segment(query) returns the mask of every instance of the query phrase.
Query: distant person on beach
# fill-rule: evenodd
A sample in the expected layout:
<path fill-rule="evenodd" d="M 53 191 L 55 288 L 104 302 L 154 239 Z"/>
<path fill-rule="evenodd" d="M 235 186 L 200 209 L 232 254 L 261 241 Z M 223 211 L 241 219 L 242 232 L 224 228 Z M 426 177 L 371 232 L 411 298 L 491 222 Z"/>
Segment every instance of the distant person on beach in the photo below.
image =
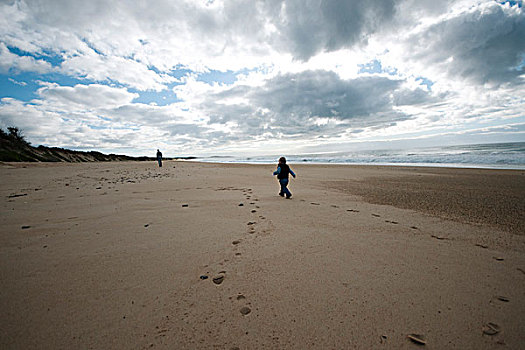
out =
<path fill-rule="evenodd" d="M 156 155 L 159 166 L 160 167 L 162 167 L 162 154 L 158 148 L 157 151 Z"/>
<path fill-rule="evenodd" d="M 280 157 L 277 169 L 272 175 L 276 175 L 279 180 L 280 186 L 280 190 L 279 195 L 283 197 L 284 195 L 288 200 L 292 196 L 291 192 L 287 188 L 289 180 L 290 173 L 295 179 L 296 175 L 295 174 L 286 163 L 286 157 Z"/>

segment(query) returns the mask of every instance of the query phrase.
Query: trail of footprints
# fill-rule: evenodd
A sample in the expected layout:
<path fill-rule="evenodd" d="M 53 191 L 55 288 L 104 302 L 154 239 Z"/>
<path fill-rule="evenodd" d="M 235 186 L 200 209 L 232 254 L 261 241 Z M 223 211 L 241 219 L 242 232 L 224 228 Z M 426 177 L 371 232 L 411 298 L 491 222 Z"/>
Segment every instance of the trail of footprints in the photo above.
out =
<path fill-rule="evenodd" d="M 255 237 L 259 234 L 267 234 L 271 229 L 271 223 L 266 223 L 266 228 L 262 227 L 265 223 L 266 217 L 259 213 L 260 207 L 258 204 L 259 199 L 253 194 L 253 190 L 250 188 L 220 187 L 215 191 L 240 191 L 246 202 L 241 202 L 237 205 L 243 210 L 249 210 L 251 216 L 250 220 L 246 224 L 246 230 L 244 236 L 236 239 L 231 242 L 233 255 L 234 258 L 239 258 L 243 255 L 241 251 L 243 245 L 246 241 Z M 223 282 L 227 281 L 227 270 L 222 270 L 215 274 L 211 275 L 208 271 L 199 277 L 204 281 L 210 279 L 216 286 L 220 286 Z M 251 313 L 250 303 L 242 293 L 238 293 L 237 297 L 229 297 L 230 301 L 234 299 L 239 302 L 239 316 L 246 316 Z M 218 263 L 218 266 L 224 266 L 224 263 L 230 262 L 229 258 Z M 204 267 L 208 268 L 209 264 Z"/>
<path fill-rule="evenodd" d="M 257 203 L 259 201 L 253 193 L 251 188 L 222 187 L 214 190 L 217 191 L 237 191 L 241 192 L 244 198 L 242 202 L 236 204 L 240 210 L 249 210 L 250 220 L 246 224 L 246 230 L 242 237 L 235 238 L 231 243 L 231 251 L 234 261 L 242 257 L 242 246 L 250 240 L 255 238 L 260 234 L 268 233 L 271 228 L 271 222 L 264 228 L 266 217 L 259 213 L 260 207 Z M 229 292 L 229 288 L 227 288 L 229 273 L 228 267 L 233 260 L 225 258 L 221 261 L 217 261 L 203 266 L 203 271 L 199 278 L 199 283 L 207 284 L 207 288 L 216 288 L 219 293 L 218 300 L 223 300 L 223 294 Z M 236 308 L 238 317 L 250 317 L 253 307 L 248 297 L 243 292 L 239 292 L 227 298 L 233 303 L 232 307 Z M 183 319 L 186 323 L 191 324 L 188 319 L 203 317 L 192 313 L 191 309 L 193 305 L 192 296 L 194 292 L 193 288 L 189 288 L 187 295 L 182 296 L 181 303 L 188 303 L 189 306 L 184 314 Z M 170 328 L 167 324 L 163 327 L 159 327 L 156 335 L 157 341 L 161 342 L 166 330 Z M 216 273 L 212 270 L 221 270 Z"/>
<path fill-rule="evenodd" d="M 236 204 L 241 210 L 248 209 L 252 217 L 246 224 L 246 231 L 243 237 L 234 239 L 231 243 L 233 258 L 235 260 L 243 256 L 241 250 L 244 243 L 251 239 L 271 231 L 272 227 L 271 221 L 266 221 L 266 217 L 259 212 L 261 208 L 258 204 L 259 199 L 253 194 L 253 190 L 249 188 L 222 187 L 214 190 L 217 191 L 240 191 L 246 201 Z M 228 282 L 226 263 L 227 265 L 231 260 L 226 258 L 221 261 L 203 266 L 206 271 L 199 278 L 201 283 L 209 283 L 209 287 L 221 288 L 222 284 Z M 234 303 L 234 307 L 238 309 L 238 313 L 239 317 L 248 317 L 252 312 L 252 305 L 248 298 L 239 291 L 236 295 L 227 297 Z M 499 326 L 492 323 L 488 323 L 488 331 L 484 330 L 484 334 L 491 335 L 499 333 Z M 157 337 L 163 337 L 168 329 L 165 327 L 158 328 Z M 399 225 L 399 222 L 391 220 L 384 220 L 385 223 L 393 225 Z M 509 302 L 508 298 L 500 295 L 497 299 L 503 302 Z M 354 209 L 345 209 L 349 213 L 360 213 L 360 210 Z M 440 240 L 447 240 L 448 238 L 431 235 L 431 237 Z M 369 214 L 374 218 L 381 219 L 381 215 L 374 213 Z M 311 202 L 310 205 L 319 206 L 325 205 L 317 202 Z M 214 265 L 219 272 L 215 273 L 211 273 Z M 407 226 L 413 230 L 420 230 L 415 226 Z M 493 258 L 499 262 L 505 259 L 498 257 Z M 331 208 L 340 209 L 338 205 L 330 205 Z M 475 244 L 485 249 L 489 247 L 479 244 Z M 185 317 L 189 317 L 189 312 L 185 312 Z M 525 270 L 517 269 L 525 274 Z M 188 305 L 193 307 L 193 302 Z M 266 228 L 261 227 L 266 224 Z M 299 201 L 306 202 L 304 199 Z"/>
<path fill-rule="evenodd" d="M 483 325 L 482 332 L 483 335 L 492 336 L 498 335 L 501 331 L 501 326 L 493 322 L 488 322 Z M 412 334 L 407 337 L 413 342 L 420 345 L 425 345 L 426 343 L 422 336 L 419 335 L 416 337 Z M 494 296 L 490 301 L 490 303 L 496 302 L 509 303 L 510 301 L 509 297 L 498 295 L 500 296 Z M 432 234 L 430 237 L 437 240 L 452 240 L 451 238 L 434 235 Z M 398 225 L 400 222 L 389 220 L 384 220 L 384 222 L 390 224 L 394 225 Z M 505 260 L 503 257 L 495 256 L 492 258 L 496 261 L 501 262 Z M 480 243 L 474 245 L 485 249 L 490 248 L 486 245 Z M 352 213 L 358 213 L 361 211 L 354 209 L 348 209 L 345 211 Z M 375 218 L 381 218 L 381 215 L 375 213 L 371 213 L 371 216 Z M 320 206 L 323 204 L 316 202 L 311 202 L 310 205 Z M 415 226 L 410 226 L 410 229 L 415 230 L 419 230 L 419 228 Z M 516 269 L 524 274 L 525 274 L 525 270 L 518 268 Z M 500 340 L 495 342 L 500 345 L 505 343 Z M 339 206 L 335 205 L 330 205 L 331 208 L 339 208 Z M 306 200 L 300 200 L 304 202 Z"/>
<path fill-rule="evenodd" d="M 190 287 L 186 293 L 180 296 L 176 304 L 186 304 L 185 311 L 182 316 L 182 321 L 189 326 L 188 331 L 191 337 L 192 332 L 196 331 L 196 328 L 191 329 L 191 324 L 207 319 L 205 315 L 201 315 L 191 312 L 195 302 L 194 299 L 195 288 L 198 288 L 201 283 L 205 284 L 207 288 L 215 288 L 219 294 L 217 296 L 217 301 L 224 300 L 224 293 L 231 292 L 227 285 L 232 272 L 228 266 L 233 262 L 240 262 L 239 258 L 242 258 L 242 246 L 249 241 L 261 234 L 269 233 L 271 229 L 271 223 L 265 223 L 266 217 L 259 213 L 260 207 L 257 202 L 260 200 L 253 194 L 252 188 L 221 187 L 214 190 L 217 191 L 237 191 L 241 192 L 244 198 L 240 203 L 232 204 L 238 206 L 240 210 L 249 210 L 250 219 L 246 224 L 246 230 L 242 236 L 234 239 L 231 243 L 231 252 L 233 256 L 231 259 L 227 257 L 218 261 L 212 262 L 203 266 L 197 284 Z M 251 302 L 247 296 L 242 291 L 227 297 L 233 303 L 232 307 L 236 308 L 238 317 L 250 317 L 253 307 Z M 163 324 L 156 327 L 154 336 L 157 343 L 163 344 L 166 333 L 171 329 L 169 318 L 165 318 Z M 154 343 L 150 343 L 150 347 L 154 346 Z"/>
<path fill-rule="evenodd" d="M 386 220 L 384 222 L 395 225 L 399 224 L 400 223 L 396 221 Z M 346 209 L 347 212 L 354 213 L 358 213 L 361 211 L 354 209 Z M 371 216 L 377 218 L 381 218 L 381 215 L 375 213 L 371 213 Z M 310 205 L 318 206 L 322 206 L 322 204 L 317 202 L 311 202 Z M 339 206 L 335 205 L 330 205 L 331 208 L 336 208 L 336 209 L 340 208 Z M 414 226 L 410 226 L 411 229 L 418 230 L 418 227 Z"/>
<path fill-rule="evenodd" d="M 231 242 L 234 259 L 242 256 L 241 250 L 244 243 L 249 239 L 268 232 L 271 228 L 271 223 L 267 223 L 270 229 L 261 227 L 267 218 L 260 213 L 260 207 L 257 202 L 260 200 L 254 194 L 251 188 L 220 187 L 215 191 L 240 191 L 246 201 L 236 204 L 242 208 L 247 208 L 252 215 L 252 219 L 246 223 L 246 236 L 235 239 Z M 199 277 L 203 281 L 208 281 L 217 286 L 227 283 L 227 272 L 224 268 L 223 270 L 213 274 L 207 271 Z M 246 297 L 240 293 L 235 297 L 229 297 L 229 299 L 235 299 L 245 305 L 239 305 L 239 316 L 248 316 L 251 312 L 250 305 Z M 216 265 L 223 267 L 225 263 L 231 262 L 228 258 Z M 361 213 L 356 209 L 345 209 L 349 213 Z M 385 220 L 386 223 L 395 225 L 399 224 L 397 221 Z M 324 204 L 311 201 L 310 205 L 321 206 Z M 338 209 L 341 208 L 336 205 L 330 205 L 331 208 Z M 374 217 L 381 218 L 380 214 L 370 214 Z M 411 228 L 416 230 L 418 227 L 412 226 Z M 211 266 L 206 264 L 205 269 Z M 300 201 L 305 202 L 305 200 Z"/>
<path fill-rule="evenodd" d="M 452 238 L 431 234 L 430 237 L 434 239 L 442 241 L 453 240 Z M 400 225 L 399 221 L 389 220 L 384 220 L 385 223 L 393 225 Z M 474 245 L 484 249 L 490 248 L 485 244 L 478 243 Z M 353 213 L 360 213 L 360 211 L 355 209 L 346 209 L 346 212 Z M 311 202 L 308 204 L 315 206 L 322 206 L 326 204 L 324 204 L 317 202 Z M 374 218 L 381 219 L 381 215 L 376 213 L 369 213 Z M 422 231 L 416 226 L 412 225 L 408 227 L 412 230 L 416 230 L 420 232 Z M 339 209 L 340 207 L 336 205 L 331 204 L 330 207 L 332 208 Z M 301 200 L 302 202 L 306 202 L 305 200 Z"/>

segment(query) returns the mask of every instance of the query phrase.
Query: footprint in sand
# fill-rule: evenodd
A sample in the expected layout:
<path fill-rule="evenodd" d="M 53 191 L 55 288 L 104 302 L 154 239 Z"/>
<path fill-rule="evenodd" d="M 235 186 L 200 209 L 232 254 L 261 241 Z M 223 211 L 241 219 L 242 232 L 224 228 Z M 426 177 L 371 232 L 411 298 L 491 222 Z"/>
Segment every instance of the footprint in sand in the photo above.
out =
<path fill-rule="evenodd" d="M 23 196 L 27 196 L 29 194 L 25 193 L 21 193 L 23 194 L 17 194 L 9 195 L 8 198 L 14 198 Z"/>
<path fill-rule="evenodd" d="M 252 310 L 248 307 L 243 307 L 240 309 L 240 313 L 245 316 L 249 314 L 251 311 Z"/>
<path fill-rule="evenodd" d="M 489 322 L 483 326 L 483 334 L 491 336 L 494 335 L 498 334 L 501 330 L 501 328 L 497 324 L 490 322 Z"/>
<path fill-rule="evenodd" d="M 410 334 L 406 337 L 409 339 L 413 342 L 419 345 L 424 345 L 426 344 L 426 340 L 424 336 L 419 334 Z"/>
<path fill-rule="evenodd" d="M 218 285 L 221 285 L 219 284 L 223 283 L 225 277 L 224 275 L 221 275 L 217 276 L 213 278 L 213 282 Z"/>
<path fill-rule="evenodd" d="M 250 307 L 246 306 L 244 306 L 238 311 L 244 316 L 245 316 L 252 312 L 251 311 Z M 236 301 L 240 302 L 244 302 L 246 301 L 246 297 L 243 294 L 239 293 L 235 298 Z M 234 297 L 229 297 L 230 300 L 234 299 L 232 298 Z M 247 303 L 248 305 L 251 303 Z"/>

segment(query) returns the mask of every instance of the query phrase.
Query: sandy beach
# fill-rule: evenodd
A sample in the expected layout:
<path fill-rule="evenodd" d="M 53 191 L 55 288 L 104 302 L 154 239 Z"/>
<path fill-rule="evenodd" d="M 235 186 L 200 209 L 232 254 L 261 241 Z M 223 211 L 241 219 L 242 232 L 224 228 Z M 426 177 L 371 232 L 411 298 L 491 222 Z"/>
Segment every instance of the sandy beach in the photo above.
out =
<path fill-rule="evenodd" d="M 291 181 L 292 200 L 279 197 L 274 165 L 220 164 L 168 161 L 159 169 L 154 162 L 50 163 L 0 163 L 1 224 L 0 228 L 1 320 L 0 349 L 462 349 L 523 349 L 525 342 L 525 171 L 500 170 L 289 164 L 298 176 Z"/>

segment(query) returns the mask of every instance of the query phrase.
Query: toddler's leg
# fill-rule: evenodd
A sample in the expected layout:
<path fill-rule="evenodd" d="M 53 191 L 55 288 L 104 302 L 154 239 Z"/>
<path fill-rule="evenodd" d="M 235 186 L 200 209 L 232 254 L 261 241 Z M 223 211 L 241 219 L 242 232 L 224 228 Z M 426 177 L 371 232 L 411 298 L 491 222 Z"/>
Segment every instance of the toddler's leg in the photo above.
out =
<path fill-rule="evenodd" d="M 284 196 L 286 188 L 286 187 L 282 180 L 279 181 L 280 185 L 280 190 L 279 194 L 280 196 Z"/>
<path fill-rule="evenodd" d="M 286 196 L 287 198 L 291 197 L 292 194 L 290 192 L 287 187 L 288 183 L 288 181 L 287 179 L 283 179 L 281 183 L 282 183 L 282 191 Z"/>

